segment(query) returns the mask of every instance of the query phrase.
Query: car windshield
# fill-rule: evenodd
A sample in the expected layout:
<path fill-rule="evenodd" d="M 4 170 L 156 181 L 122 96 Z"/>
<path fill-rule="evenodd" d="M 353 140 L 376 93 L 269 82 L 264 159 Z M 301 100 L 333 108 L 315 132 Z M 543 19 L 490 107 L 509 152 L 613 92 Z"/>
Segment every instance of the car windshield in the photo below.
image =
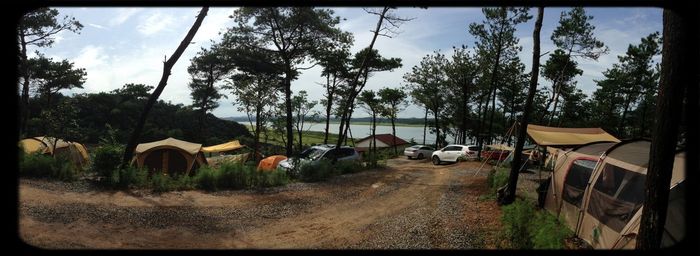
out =
<path fill-rule="evenodd" d="M 305 150 L 301 153 L 300 154 L 300 158 L 311 158 L 311 154 L 312 155 L 319 152 L 323 152 L 325 151 L 318 148 L 310 148 Z"/>
<path fill-rule="evenodd" d="M 327 150 L 317 149 L 313 150 L 315 151 L 309 153 L 307 158 L 312 160 L 316 160 L 320 158 Z"/>

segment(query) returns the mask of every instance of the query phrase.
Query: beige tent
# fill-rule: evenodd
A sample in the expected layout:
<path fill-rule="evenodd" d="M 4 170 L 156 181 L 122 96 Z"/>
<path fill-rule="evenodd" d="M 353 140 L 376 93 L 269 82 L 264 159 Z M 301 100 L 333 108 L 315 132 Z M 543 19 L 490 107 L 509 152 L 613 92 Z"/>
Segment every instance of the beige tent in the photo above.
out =
<path fill-rule="evenodd" d="M 205 153 L 213 153 L 230 151 L 242 148 L 245 146 L 243 144 L 242 146 L 238 140 L 233 140 L 228 142 L 216 145 L 205 147 L 204 147 L 200 150 Z"/>
<path fill-rule="evenodd" d="M 208 164 L 201 150 L 201 144 L 192 143 L 172 138 L 168 138 L 163 140 L 147 143 L 138 144 L 135 150 L 135 155 L 132 161 L 140 168 L 145 167 L 151 172 L 158 170 L 171 175 L 178 173 L 183 173 L 189 175 L 191 171 L 199 168 L 201 166 Z"/>
<path fill-rule="evenodd" d="M 89 162 L 89 156 L 85 146 L 77 142 L 64 141 L 64 140 L 51 137 L 39 136 L 41 137 L 32 137 L 21 140 L 20 143 L 24 151 L 29 154 L 34 153 L 39 153 L 54 156 L 66 156 L 78 168 L 84 168 Z M 55 153 L 54 150 L 54 142 L 55 144 Z"/>
<path fill-rule="evenodd" d="M 594 142 L 577 147 L 570 150 L 563 150 L 558 152 L 557 161 L 550 180 L 549 187 L 544 202 L 544 208 L 560 219 L 567 226 L 574 230 L 579 219 L 584 192 L 591 175 L 602 154 L 616 143 L 608 142 Z"/>
<path fill-rule="evenodd" d="M 537 145 L 544 146 L 571 147 L 599 141 L 620 142 L 620 140 L 609 134 L 600 128 L 566 128 L 542 126 L 529 124 L 527 129 L 527 133 Z"/>
<path fill-rule="evenodd" d="M 646 140 L 632 140 L 614 144 L 606 143 L 591 144 L 566 152 L 561 151 L 545 202 L 545 208 L 560 218 L 581 238 L 597 249 L 634 248 L 644 201 L 644 187 L 651 143 Z M 684 183 L 685 178 L 684 169 L 685 154 L 681 152 L 676 154 L 672 175 L 669 205 L 662 245 L 669 246 L 683 238 L 685 234 Z M 600 158 L 595 158 L 601 151 Z"/>

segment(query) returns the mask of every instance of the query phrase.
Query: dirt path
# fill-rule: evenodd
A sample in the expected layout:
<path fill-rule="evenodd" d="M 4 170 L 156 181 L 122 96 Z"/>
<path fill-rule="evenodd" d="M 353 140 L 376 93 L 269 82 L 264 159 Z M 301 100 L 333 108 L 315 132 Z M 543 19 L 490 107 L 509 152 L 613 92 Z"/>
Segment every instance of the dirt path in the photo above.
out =
<path fill-rule="evenodd" d="M 232 191 L 209 193 L 198 191 L 173 192 L 158 195 L 143 191 L 101 191 L 88 188 L 74 188 L 63 183 L 34 180 L 20 180 L 20 237 L 31 245 L 47 248 L 459 248 L 463 249 L 493 248 L 495 235 L 499 228 L 500 210 L 492 200 L 479 200 L 480 196 L 487 193 L 486 170 L 474 176 L 479 163 L 473 162 L 435 166 L 426 161 L 391 159 L 387 169 L 340 176 L 326 182 L 312 183 L 296 183 L 267 191 Z"/>

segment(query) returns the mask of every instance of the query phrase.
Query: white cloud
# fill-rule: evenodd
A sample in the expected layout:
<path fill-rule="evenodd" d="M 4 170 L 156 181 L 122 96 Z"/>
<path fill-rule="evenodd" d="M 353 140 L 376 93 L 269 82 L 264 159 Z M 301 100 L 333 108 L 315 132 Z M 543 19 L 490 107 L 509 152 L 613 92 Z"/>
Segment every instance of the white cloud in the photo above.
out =
<path fill-rule="evenodd" d="M 88 26 L 94 27 L 100 29 L 106 29 L 106 27 L 96 24 L 91 23 L 87 23 Z"/>
<path fill-rule="evenodd" d="M 170 30 L 171 25 L 175 24 L 175 19 L 172 15 L 163 13 L 158 11 L 145 18 L 137 27 L 137 31 L 142 34 L 147 36 L 152 35 L 163 30 Z"/>
<path fill-rule="evenodd" d="M 230 16 L 236 8 L 211 8 L 208 13 L 202 24 L 198 30 L 193 40 L 195 42 L 199 44 L 202 43 L 207 42 L 210 40 L 219 38 L 219 32 L 224 32 L 228 25 L 232 23 L 232 19 L 229 18 L 229 14 Z M 194 17 L 188 20 L 194 23 Z"/>
<path fill-rule="evenodd" d="M 114 26 L 122 24 L 132 16 L 143 10 L 140 8 L 121 8 L 116 10 L 116 15 L 111 19 L 109 21 L 110 26 Z"/>

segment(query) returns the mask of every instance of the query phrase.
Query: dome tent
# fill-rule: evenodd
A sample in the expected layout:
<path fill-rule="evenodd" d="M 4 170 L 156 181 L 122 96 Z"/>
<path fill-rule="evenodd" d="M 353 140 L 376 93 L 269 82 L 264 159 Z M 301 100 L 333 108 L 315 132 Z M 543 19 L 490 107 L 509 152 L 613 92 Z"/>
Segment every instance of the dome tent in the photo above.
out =
<path fill-rule="evenodd" d="M 207 165 L 206 159 L 201 151 L 202 145 L 172 138 L 168 138 L 163 140 L 147 143 L 138 144 L 134 152 L 135 154 L 131 164 L 135 164 L 140 168 L 147 168 L 149 172 L 160 171 L 169 175 L 180 174 L 184 174 L 189 175 L 191 171 L 198 169 L 200 166 Z"/>

